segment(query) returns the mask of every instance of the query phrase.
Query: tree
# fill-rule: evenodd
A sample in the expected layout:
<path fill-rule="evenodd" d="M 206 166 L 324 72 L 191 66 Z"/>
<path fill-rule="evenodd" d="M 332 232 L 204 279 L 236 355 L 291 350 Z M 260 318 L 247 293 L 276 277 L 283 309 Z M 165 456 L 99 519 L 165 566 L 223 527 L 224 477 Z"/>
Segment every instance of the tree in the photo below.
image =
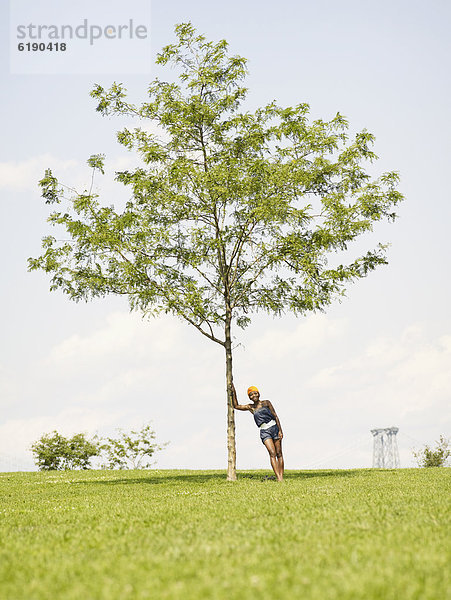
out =
<path fill-rule="evenodd" d="M 403 199 L 396 187 L 399 175 L 390 171 L 373 180 L 364 168 L 365 161 L 374 161 L 373 135 L 365 130 L 350 138 L 346 119 L 338 113 L 331 121 L 310 120 L 308 104 L 284 108 L 272 102 L 252 112 L 240 110 L 248 91 L 241 85 L 247 71 L 245 58 L 227 55 L 227 41 L 209 42 L 188 23 L 176 26 L 177 43 L 165 47 L 156 60 L 161 65 L 175 65 L 179 79 L 171 83 L 155 79 L 148 88 L 149 98 L 138 107 L 126 101 L 125 86 L 115 82 L 108 91 L 97 83 L 91 93 L 101 114 L 134 116 L 154 123 L 162 134 L 150 133 L 140 127 L 118 131 L 118 141 L 141 157 L 144 163 L 133 170 L 117 172 L 115 179 L 131 189 L 131 197 L 123 211 L 101 204 L 93 190 L 94 175 L 104 172 L 104 155 L 92 155 L 87 162 L 93 170 L 91 188 L 80 193 L 59 183 L 49 168 L 40 183 L 46 203 L 61 205 L 49 217 L 50 224 L 63 227 L 67 241 L 58 241 L 52 235 L 43 239 L 43 255 L 29 260 L 29 270 L 42 269 L 51 275 L 51 290 L 61 289 L 74 301 L 116 294 L 127 296 L 132 309 L 149 316 L 168 312 L 191 324 L 204 336 L 225 350 L 227 397 L 228 480 L 236 479 L 235 429 L 232 402 L 233 363 L 232 356 L 233 327 L 247 327 L 254 312 L 262 310 L 275 315 L 323 310 L 335 299 L 344 295 L 347 285 L 388 261 L 384 244 L 344 263 L 328 264 L 333 254 L 351 250 L 350 244 L 382 219 L 395 220 L 394 207 Z"/>
<path fill-rule="evenodd" d="M 119 437 L 115 438 L 107 437 L 102 447 L 102 451 L 106 457 L 107 463 L 106 467 L 112 469 L 142 469 L 151 467 L 151 463 L 148 459 L 145 463 L 144 459 L 152 457 L 155 452 L 162 449 L 167 443 L 160 445 L 154 442 L 156 435 L 149 423 L 137 431 L 132 430 L 129 434 L 119 429 Z"/>
<path fill-rule="evenodd" d="M 436 443 L 436 448 L 434 449 L 427 445 L 422 449 L 418 451 L 413 451 L 413 455 L 417 461 L 418 466 L 423 467 L 439 467 L 446 466 L 447 460 L 451 455 L 450 440 L 441 434 L 439 439 Z"/>
<path fill-rule="evenodd" d="M 32 444 L 31 449 L 34 455 L 36 464 L 40 470 L 60 470 L 89 469 L 91 458 L 100 454 L 100 449 L 99 443 L 96 437 L 90 440 L 82 433 L 74 435 L 72 438 L 66 438 L 54 430 L 51 434 L 45 434 L 38 440 Z"/>

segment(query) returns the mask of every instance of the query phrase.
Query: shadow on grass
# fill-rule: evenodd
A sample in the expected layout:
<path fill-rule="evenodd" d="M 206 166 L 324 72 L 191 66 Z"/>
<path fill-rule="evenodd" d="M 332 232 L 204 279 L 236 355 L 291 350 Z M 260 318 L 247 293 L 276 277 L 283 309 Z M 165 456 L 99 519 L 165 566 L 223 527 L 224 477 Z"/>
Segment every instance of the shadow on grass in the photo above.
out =
<path fill-rule="evenodd" d="M 138 484 L 157 485 L 162 484 L 166 485 L 183 483 L 198 484 L 203 484 L 215 481 L 218 482 L 227 482 L 226 471 L 210 472 L 197 471 L 186 473 L 172 473 L 168 472 L 164 476 L 158 475 L 148 475 L 141 477 L 125 477 L 106 479 L 88 479 L 77 483 L 98 485 L 101 484 L 109 485 Z M 284 476 L 285 480 L 290 481 L 324 477 L 352 477 L 360 473 L 361 475 L 361 470 L 323 470 L 319 471 L 287 471 Z M 273 479 L 271 470 L 263 470 L 261 471 L 237 471 L 237 477 L 238 481 L 248 480 L 257 481 L 267 481 Z"/>
<path fill-rule="evenodd" d="M 362 473 L 360 470 L 343 470 L 329 469 L 331 470 L 305 471 L 286 471 L 284 475 L 284 480 L 303 480 L 311 478 L 328 477 L 351 477 Z M 262 479 L 264 473 L 260 474 L 253 471 L 245 472 L 238 473 L 238 479 Z"/>
<path fill-rule="evenodd" d="M 163 476 L 156 473 L 143 471 L 141 477 L 112 477 L 109 479 L 104 478 L 100 479 L 87 479 L 83 481 L 78 480 L 77 483 L 82 484 L 103 485 L 130 484 L 149 484 L 154 485 L 163 484 L 167 485 L 185 483 L 201 484 L 215 481 L 219 482 L 226 481 L 226 473 L 221 471 L 215 472 L 205 472 L 199 471 L 195 472 L 181 473 L 167 471 Z"/>

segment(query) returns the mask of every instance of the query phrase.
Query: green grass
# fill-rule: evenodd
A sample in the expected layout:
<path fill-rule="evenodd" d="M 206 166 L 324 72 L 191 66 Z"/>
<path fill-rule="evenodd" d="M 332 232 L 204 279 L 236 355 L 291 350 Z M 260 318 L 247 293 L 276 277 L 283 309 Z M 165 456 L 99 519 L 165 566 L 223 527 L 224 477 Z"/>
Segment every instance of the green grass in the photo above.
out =
<path fill-rule="evenodd" d="M 444 600 L 451 597 L 449 583 L 449 514 L 450 469 L 290 471 L 282 484 L 261 479 L 270 472 L 240 472 L 237 483 L 226 482 L 224 471 L 103 471 L 0 474 L 0 600 L 63 600 L 219 599 L 386 600 Z"/>

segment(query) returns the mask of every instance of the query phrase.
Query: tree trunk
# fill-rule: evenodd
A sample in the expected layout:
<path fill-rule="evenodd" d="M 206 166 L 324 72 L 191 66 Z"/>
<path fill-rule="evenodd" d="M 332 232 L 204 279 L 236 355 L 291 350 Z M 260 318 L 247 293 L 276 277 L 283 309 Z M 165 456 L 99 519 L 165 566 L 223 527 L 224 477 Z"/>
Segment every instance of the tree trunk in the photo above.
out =
<path fill-rule="evenodd" d="M 231 315 L 227 315 L 226 319 L 225 332 L 226 371 L 227 397 L 227 439 L 228 457 L 227 480 L 230 481 L 234 481 L 237 479 L 236 474 L 236 455 L 235 432 L 235 427 L 234 410 L 232 402 L 232 384 L 233 380 L 232 369 L 232 351 L 231 328 Z"/>

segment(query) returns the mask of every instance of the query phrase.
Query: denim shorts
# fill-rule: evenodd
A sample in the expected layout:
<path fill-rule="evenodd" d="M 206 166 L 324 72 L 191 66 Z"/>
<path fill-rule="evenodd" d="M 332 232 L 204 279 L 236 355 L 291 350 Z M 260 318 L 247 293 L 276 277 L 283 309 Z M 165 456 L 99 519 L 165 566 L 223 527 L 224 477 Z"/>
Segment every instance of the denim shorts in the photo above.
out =
<path fill-rule="evenodd" d="M 274 440 L 278 439 L 279 435 L 279 429 L 277 425 L 278 424 L 276 424 L 271 427 L 266 429 L 261 429 L 260 432 L 260 437 L 263 444 L 264 444 L 265 440 L 269 439 L 270 438 Z"/>

